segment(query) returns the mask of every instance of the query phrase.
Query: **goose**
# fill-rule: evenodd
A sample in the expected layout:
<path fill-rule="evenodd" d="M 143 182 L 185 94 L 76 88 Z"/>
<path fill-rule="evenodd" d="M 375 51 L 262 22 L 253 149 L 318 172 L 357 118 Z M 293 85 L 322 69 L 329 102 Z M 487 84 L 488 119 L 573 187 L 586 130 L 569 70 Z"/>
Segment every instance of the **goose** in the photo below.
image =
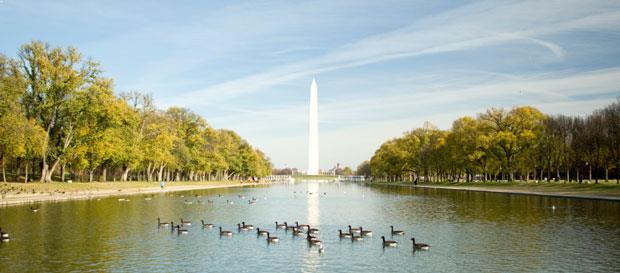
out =
<path fill-rule="evenodd" d="M 242 225 L 238 223 L 237 226 L 238 226 L 238 230 L 239 232 L 244 231 L 248 231 L 249 229 L 245 227 L 241 226 Z"/>
<path fill-rule="evenodd" d="M 295 223 L 297 228 L 304 229 L 309 229 L 310 227 L 309 225 L 305 224 L 300 224 L 296 221 Z"/>
<path fill-rule="evenodd" d="M 353 234 L 351 236 L 351 240 L 354 241 L 359 241 L 363 240 L 363 237 L 361 235 L 357 235 Z"/>
<path fill-rule="evenodd" d="M 215 202 L 212 200 L 208 200 L 206 201 L 210 204 L 213 204 Z"/>
<path fill-rule="evenodd" d="M 230 231 L 224 230 L 223 231 L 221 225 L 219 228 L 220 234 L 220 236 L 231 236 L 234 234 Z"/>
<path fill-rule="evenodd" d="M 389 226 L 391 227 L 391 234 L 394 235 L 404 235 L 405 233 L 404 231 L 400 230 L 394 230 L 394 227 L 393 226 Z"/>
<path fill-rule="evenodd" d="M 279 242 L 279 238 L 274 236 L 270 236 L 270 234 L 271 233 L 267 232 L 267 242 L 271 243 L 275 242 Z"/>
<path fill-rule="evenodd" d="M 248 200 L 248 204 L 253 205 L 251 204 L 256 204 L 256 200 Z"/>
<path fill-rule="evenodd" d="M 362 236 L 372 236 L 372 231 L 370 230 L 363 230 L 363 229 L 360 225 L 360 232 Z"/>
<path fill-rule="evenodd" d="M 324 252 L 324 248 L 323 245 L 321 245 L 318 250 L 319 253 L 323 253 Z"/>
<path fill-rule="evenodd" d="M 182 226 L 185 225 L 189 226 L 193 224 L 192 223 L 191 221 L 184 221 L 183 217 L 182 219 L 181 217 L 181 224 Z"/>
<path fill-rule="evenodd" d="M 235 204 L 234 203 L 233 201 L 227 200 L 227 203 L 231 205 Z"/>
<path fill-rule="evenodd" d="M 201 220 L 202 226 L 204 228 L 213 228 L 213 224 L 203 222 L 205 221 L 203 220 Z"/>
<path fill-rule="evenodd" d="M 265 230 L 261 230 L 260 228 L 257 228 L 257 236 L 264 236 L 268 234 L 269 232 Z"/>
<path fill-rule="evenodd" d="M 316 238 L 312 238 L 314 239 L 310 239 L 309 242 L 310 245 L 316 245 L 320 246 L 322 245 L 322 241 Z"/>
<path fill-rule="evenodd" d="M 313 234 L 317 234 L 319 233 L 319 229 L 317 228 L 309 228 L 308 231 Z"/>
<path fill-rule="evenodd" d="M 295 226 L 289 226 L 285 220 L 284 225 L 285 223 L 285 229 L 286 231 L 291 230 L 293 230 L 297 227 Z"/>
<path fill-rule="evenodd" d="M 306 239 L 309 241 L 316 239 L 317 239 L 316 236 L 311 235 L 309 231 L 306 232 L 307 236 Z"/>
<path fill-rule="evenodd" d="M 31 205 L 30 209 L 33 213 L 36 212 L 38 212 L 39 208 L 38 206 L 36 207 L 32 207 Z"/>
<path fill-rule="evenodd" d="M 250 230 L 253 230 L 254 228 L 254 226 L 252 225 L 247 224 L 246 226 L 245 222 L 242 222 L 242 226 Z"/>
<path fill-rule="evenodd" d="M 276 225 L 276 229 L 284 229 L 286 228 L 286 224 L 285 223 L 279 224 L 277 220 L 275 223 Z"/>
<path fill-rule="evenodd" d="M 187 200 L 185 200 L 184 203 L 185 204 L 190 205 L 188 204 L 192 204 L 192 202 Z"/>
<path fill-rule="evenodd" d="M 176 227 L 178 235 L 179 234 L 188 234 L 188 230 L 186 229 L 182 229 L 180 225 L 177 225 Z"/>
<path fill-rule="evenodd" d="M 383 247 L 393 247 L 397 246 L 398 243 L 396 241 L 390 240 L 385 240 L 385 236 L 381 236 L 382 240 L 382 243 Z"/>
<path fill-rule="evenodd" d="M 416 250 L 426 250 L 430 249 L 430 245 L 423 243 L 416 243 L 414 237 L 411 238 L 413 245 L 413 249 Z"/>
<path fill-rule="evenodd" d="M 342 238 L 349 238 L 351 237 L 351 233 L 343 233 L 341 229 L 339 229 L 339 237 Z"/>
<path fill-rule="evenodd" d="M 170 223 L 171 231 L 172 232 L 174 232 L 175 228 L 177 228 L 178 224 L 176 227 L 174 224 L 175 223 L 171 221 Z"/>
<path fill-rule="evenodd" d="M 157 218 L 158 222 L 158 226 L 161 227 L 166 227 L 170 224 L 166 222 L 161 222 L 160 218 L 159 217 Z"/>
<path fill-rule="evenodd" d="M 356 233 L 360 233 L 360 230 L 357 228 L 352 228 L 351 225 L 348 225 L 349 231 L 349 233 L 353 234 Z"/>
<path fill-rule="evenodd" d="M 1 240 L 6 241 L 10 239 L 10 235 L 7 233 L 6 232 L 2 232 L 2 230 L 0 227 L 0 239 L 3 239 Z"/>
<path fill-rule="evenodd" d="M 296 228 L 294 228 L 293 231 L 293 235 L 296 236 L 302 236 L 306 234 L 306 233 Z"/>
<path fill-rule="evenodd" d="M 307 231 L 307 237 L 306 239 L 310 245 L 322 245 L 322 241 L 318 239 L 314 236 L 310 235 L 309 231 L 308 233 Z"/>

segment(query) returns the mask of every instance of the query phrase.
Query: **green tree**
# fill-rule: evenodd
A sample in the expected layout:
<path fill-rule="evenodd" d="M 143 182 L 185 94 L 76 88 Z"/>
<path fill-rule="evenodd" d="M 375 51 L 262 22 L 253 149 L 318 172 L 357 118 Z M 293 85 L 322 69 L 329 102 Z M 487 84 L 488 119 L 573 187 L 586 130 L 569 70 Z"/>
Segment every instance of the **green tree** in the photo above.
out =
<path fill-rule="evenodd" d="M 58 165 L 74 140 L 76 132 L 76 123 L 80 122 L 82 113 L 71 108 L 77 92 L 85 90 L 96 80 L 99 73 L 98 65 L 91 60 L 83 61 L 76 49 L 70 47 L 66 49 L 58 48 L 52 48 L 46 43 L 35 41 L 21 47 L 18 56 L 18 66 L 25 77 L 25 93 L 23 97 L 23 102 L 27 118 L 35 119 L 46 131 L 46 146 L 43 152 L 42 162 L 41 181 L 52 182 L 52 176 Z"/>
<path fill-rule="evenodd" d="M 368 160 L 366 160 L 361 163 L 361 164 L 357 166 L 355 173 L 357 175 L 365 176 L 366 177 L 370 177 L 371 175 L 371 170 L 370 161 Z"/>
<path fill-rule="evenodd" d="M 545 115 L 533 107 L 517 107 L 508 112 L 502 109 L 490 109 L 480 117 L 486 124 L 487 128 L 492 132 L 491 138 L 493 141 L 493 145 L 497 148 L 495 154 L 503 163 L 508 173 L 508 181 L 514 181 L 514 164 L 517 157 L 521 155 L 535 144 L 542 131 L 542 123 L 545 118 Z"/>

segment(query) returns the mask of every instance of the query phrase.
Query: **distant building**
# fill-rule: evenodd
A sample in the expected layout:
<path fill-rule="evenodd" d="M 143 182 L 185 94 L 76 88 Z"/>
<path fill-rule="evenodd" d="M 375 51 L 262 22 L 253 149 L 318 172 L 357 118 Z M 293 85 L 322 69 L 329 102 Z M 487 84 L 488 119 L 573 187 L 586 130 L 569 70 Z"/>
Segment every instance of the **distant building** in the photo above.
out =
<path fill-rule="evenodd" d="M 340 163 L 337 163 L 336 166 L 335 166 L 327 171 L 326 172 L 325 174 L 330 175 L 342 175 L 343 168 L 342 170 Z"/>

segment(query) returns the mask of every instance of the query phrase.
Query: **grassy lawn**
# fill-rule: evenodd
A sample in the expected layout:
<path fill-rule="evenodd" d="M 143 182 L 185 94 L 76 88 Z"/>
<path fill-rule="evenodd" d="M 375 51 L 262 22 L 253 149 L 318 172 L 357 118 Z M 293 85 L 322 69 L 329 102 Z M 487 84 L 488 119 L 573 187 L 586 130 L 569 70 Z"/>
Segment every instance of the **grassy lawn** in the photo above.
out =
<path fill-rule="evenodd" d="M 294 175 L 293 178 L 295 178 L 297 180 L 332 180 L 337 178 L 337 176 L 325 175 Z"/>
<path fill-rule="evenodd" d="M 556 194 L 577 195 L 607 196 L 620 197 L 620 185 L 616 184 L 615 180 L 611 180 L 607 183 L 600 181 L 597 185 L 592 182 L 589 184 L 580 184 L 573 182 L 572 183 L 556 182 L 537 183 L 533 182 L 518 181 L 509 183 L 507 182 L 462 182 L 458 183 L 454 182 L 432 183 L 419 183 L 418 185 L 428 186 L 464 188 L 477 188 L 481 189 L 523 192 Z M 386 183 L 376 182 L 376 184 L 387 184 L 410 185 L 412 183 Z"/>
<path fill-rule="evenodd" d="M 21 193 L 28 194 L 58 192 L 81 192 L 88 191 L 111 190 L 122 190 L 142 188 L 155 188 L 159 187 L 159 182 L 88 182 L 70 183 L 62 182 L 42 183 L 35 182 L 31 183 L 0 183 L 0 193 L 5 194 L 19 194 Z M 234 185 L 240 183 L 237 181 L 210 181 L 206 182 L 166 182 L 166 187 L 185 186 L 212 185 Z"/>

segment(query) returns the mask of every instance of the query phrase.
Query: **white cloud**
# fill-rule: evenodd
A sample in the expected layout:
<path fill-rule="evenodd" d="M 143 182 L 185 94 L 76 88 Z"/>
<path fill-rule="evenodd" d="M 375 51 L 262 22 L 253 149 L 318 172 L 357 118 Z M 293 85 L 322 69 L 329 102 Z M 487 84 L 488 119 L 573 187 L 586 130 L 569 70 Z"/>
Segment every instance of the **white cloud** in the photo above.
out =
<path fill-rule="evenodd" d="M 504 107 L 508 108 L 519 105 L 533 105 L 550 114 L 584 114 L 610 101 L 609 94 L 620 94 L 620 88 L 617 84 L 620 74 L 620 68 L 615 68 L 579 73 L 560 72 L 537 77 L 529 76 L 507 78 L 502 76 L 493 81 L 472 85 L 454 85 L 427 89 L 423 86 L 410 87 L 408 83 L 391 87 L 405 92 L 396 95 L 372 96 L 354 99 L 324 102 L 320 103 L 321 136 L 321 167 L 326 168 L 337 162 L 354 165 L 370 157 L 383 141 L 400 135 L 406 131 L 422 125 L 424 121 L 430 121 L 444 129 L 448 129 L 454 119 L 466 115 L 474 116 L 490 107 Z M 211 120 L 217 124 L 226 124 L 231 126 L 272 157 L 277 166 L 285 165 L 303 167 L 305 163 L 306 104 L 277 108 L 258 108 L 240 112 Z M 328 130 L 329 124 L 336 124 Z M 278 132 L 269 134 L 269 130 Z"/>
<path fill-rule="evenodd" d="M 203 89 L 165 100 L 171 104 L 176 104 L 198 106 L 208 102 L 212 103 L 224 101 L 246 93 L 258 91 L 289 81 L 339 69 L 359 66 L 392 60 L 446 52 L 467 50 L 514 41 L 528 41 L 546 48 L 560 60 L 565 56 L 561 46 L 551 42 L 543 40 L 540 36 L 585 29 L 600 31 L 610 31 L 620 26 L 620 2 L 592 1 L 528 1 L 501 5 L 494 2 L 477 3 L 419 21 L 407 27 L 391 32 L 369 37 L 333 50 L 322 56 L 274 68 L 269 71 L 209 86 Z"/>

